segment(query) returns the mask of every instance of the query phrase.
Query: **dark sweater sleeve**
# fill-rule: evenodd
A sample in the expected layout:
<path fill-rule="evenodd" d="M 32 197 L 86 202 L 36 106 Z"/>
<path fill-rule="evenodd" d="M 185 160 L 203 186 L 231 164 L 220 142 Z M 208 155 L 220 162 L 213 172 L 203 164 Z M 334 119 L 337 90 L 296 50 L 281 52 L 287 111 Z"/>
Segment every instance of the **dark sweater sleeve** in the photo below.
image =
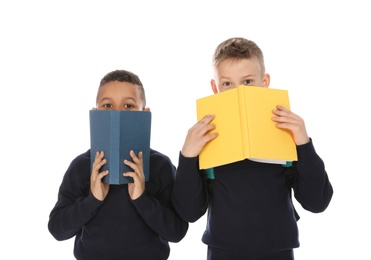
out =
<path fill-rule="evenodd" d="M 64 176 L 58 192 L 58 199 L 56 204 L 50 213 L 48 225 L 49 230 L 53 237 L 59 241 L 68 239 L 76 235 L 86 223 L 92 219 L 103 202 L 99 201 L 91 194 L 89 185 L 90 175 L 90 171 L 89 162 L 90 158 L 85 156 L 87 154 L 82 154 L 72 161 Z"/>
<path fill-rule="evenodd" d="M 176 173 L 174 189 L 172 199 L 175 208 L 182 218 L 183 218 L 189 222 L 194 222 L 205 214 L 205 208 L 207 201 L 207 191 L 205 187 L 205 182 L 202 173 L 198 167 L 198 158 L 196 157 L 190 158 L 184 157 L 180 152 L 179 157 L 179 164 Z"/>
<path fill-rule="evenodd" d="M 137 199 L 132 201 L 138 212 L 143 218 L 148 225 L 153 230 L 164 239 L 171 242 L 178 242 L 186 235 L 188 228 L 188 222 L 182 219 L 177 213 L 173 207 L 171 200 L 171 195 L 174 187 L 175 167 L 171 162 L 169 158 L 158 153 L 153 156 L 157 159 L 151 159 L 151 175 L 159 180 L 152 183 L 157 183 L 157 187 L 148 187 L 146 191 Z M 150 193 L 155 193 L 157 196 L 151 196 Z"/>
<path fill-rule="evenodd" d="M 296 200 L 301 204 L 303 208 L 314 213 L 323 212 L 328 206 L 332 198 L 333 193 L 333 189 L 328 177 L 323 160 L 319 157 L 314 148 L 312 140 L 308 143 L 297 147 L 298 155 L 298 161 L 296 167 L 297 167 L 298 175 L 293 187 Z"/>

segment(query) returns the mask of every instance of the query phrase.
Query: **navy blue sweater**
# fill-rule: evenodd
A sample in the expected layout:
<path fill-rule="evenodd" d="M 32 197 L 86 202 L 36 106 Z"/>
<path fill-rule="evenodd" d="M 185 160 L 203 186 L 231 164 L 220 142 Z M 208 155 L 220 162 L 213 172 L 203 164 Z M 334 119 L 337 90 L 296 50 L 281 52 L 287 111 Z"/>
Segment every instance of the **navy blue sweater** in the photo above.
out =
<path fill-rule="evenodd" d="M 161 260 L 168 259 L 170 250 L 168 242 L 179 242 L 186 234 L 188 227 L 188 223 L 180 218 L 173 208 L 171 201 L 171 194 L 173 189 L 175 173 L 175 168 L 168 157 L 156 151 L 151 149 L 150 156 L 150 175 L 149 180 L 145 185 L 145 192 L 136 201 L 130 198 L 127 185 L 111 185 L 109 192 L 104 201 L 97 200 L 90 191 L 90 150 L 80 155 L 73 160 L 65 174 L 58 193 L 58 200 L 50 215 L 48 226 L 50 233 L 58 240 L 66 240 L 75 236 L 74 256 L 78 259 L 86 259 L 90 260 L 99 259 L 122 259 Z"/>
<path fill-rule="evenodd" d="M 173 204 L 180 215 L 189 222 L 193 222 L 200 218 L 205 212 L 203 208 L 209 196 L 207 226 L 202 239 L 204 243 L 226 253 L 230 252 L 231 259 L 259 259 L 264 256 L 276 254 L 284 250 L 290 250 L 299 246 L 298 229 L 288 190 L 283 173 L 284 169 L 281 165 L 254 162 L 248 159 L 230 164 L 214 168 L 214 179 L 209 189 L 209 195 L 206 194 L 204 171 L 198 169 L 198 158 L 185 158 L 180 154 L 173 195 Z M 308 144 L 297 146 L 298 156 L 298 162 L 294 164 L 297 170 L 293 186 L 294 196 L 304 209 L 316 213 L 324 211 L 332 198 L 333 190 L 328 178 L 323 161 L 316 153 L 311 140 Z"/>

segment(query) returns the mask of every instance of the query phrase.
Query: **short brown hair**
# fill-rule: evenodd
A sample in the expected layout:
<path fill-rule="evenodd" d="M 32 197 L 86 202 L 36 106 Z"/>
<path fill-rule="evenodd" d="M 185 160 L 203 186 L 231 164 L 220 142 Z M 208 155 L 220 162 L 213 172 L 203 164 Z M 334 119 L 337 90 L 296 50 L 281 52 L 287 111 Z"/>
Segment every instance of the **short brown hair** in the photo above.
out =
<path fill-rule="evenodd" d="M 233 37 L 235 38 L 230 38 L 224 41 L 218 45 L 214 53 L 213 60 L 213 65 L 216 69 L 222 61 L 229 59 L 233 60 L 250 59 L 256 59 L 259 63 L 261 67 L 263 76 L 265 73 L 264 57 L 261 50 L 255 42 L 239 37 Z"/>

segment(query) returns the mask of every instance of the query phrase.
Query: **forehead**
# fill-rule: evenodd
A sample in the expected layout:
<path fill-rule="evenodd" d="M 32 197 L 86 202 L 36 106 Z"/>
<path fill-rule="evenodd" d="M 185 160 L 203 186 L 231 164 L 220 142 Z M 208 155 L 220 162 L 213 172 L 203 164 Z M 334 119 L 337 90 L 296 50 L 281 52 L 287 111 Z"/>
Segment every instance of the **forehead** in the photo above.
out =
<path fill-rule="evenodd" d="M 108 82 L 100 87 L 97 96 L 97 101 L 98 101 L 104 98 L 133 98 L 137 100 L 141 99 L 140 98 L 139 88 L 135 84 L 127 82 L 113 81 L 109 82 Z"/>
<path fill-rule="evenodd" d="M 249 74 L 253 74 L 257 75 L 257 74 L 261 73 L 261 67 L 259 62 L 255 59 L 226 59 L 219 63 L 219 64 L 216 69 L 216 73 L 221 77 L 231 75 L 242 74 L 240 75 Z"/>

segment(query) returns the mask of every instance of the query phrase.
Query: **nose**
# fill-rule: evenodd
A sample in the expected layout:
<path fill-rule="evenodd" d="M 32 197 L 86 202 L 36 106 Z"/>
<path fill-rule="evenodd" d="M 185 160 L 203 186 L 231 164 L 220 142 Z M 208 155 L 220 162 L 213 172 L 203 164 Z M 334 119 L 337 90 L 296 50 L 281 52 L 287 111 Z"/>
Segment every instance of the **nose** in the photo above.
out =
<path fill-rule="evenodd" d="M 125 110 L 125 108 L 121 106 L 114 106 L 113 105 L 112 110 L 121 111 Z"/>

